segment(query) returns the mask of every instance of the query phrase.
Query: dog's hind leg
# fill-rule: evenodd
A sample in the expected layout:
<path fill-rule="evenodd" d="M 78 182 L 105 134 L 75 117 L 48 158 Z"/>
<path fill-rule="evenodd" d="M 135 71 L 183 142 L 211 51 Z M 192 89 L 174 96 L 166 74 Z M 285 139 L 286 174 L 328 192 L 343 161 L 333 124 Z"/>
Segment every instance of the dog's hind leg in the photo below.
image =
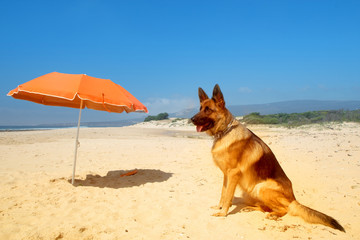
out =
<path fill-rule="evenodd" d="M 283 190 L 282 186 L 275 182 L 270 180 L 262 183 L 258 184 L 256 191 L 258 200 L 261 202 L 264 207 L 264 210 L 269 211 L 268 215 L 265 217 L 268 219 L 276 220 L 281 217 L 287 214 L 289 205 L 294 199 L 293 195 L 286 194 L 286 191 Z"/>
<path fill-rule="evenodd" d="M 277 220 L 281 217 L 287 214 L 289 205 L 290 205 L 291 201 L 292 200 L 290 200 L 284 196 L 283 192 L 270 189 L 268 189 L 263 192 L 263 199 L 262 199 L 265 206 L 270 210 L 266 217 L 268 219 L 273 220 Z"/>

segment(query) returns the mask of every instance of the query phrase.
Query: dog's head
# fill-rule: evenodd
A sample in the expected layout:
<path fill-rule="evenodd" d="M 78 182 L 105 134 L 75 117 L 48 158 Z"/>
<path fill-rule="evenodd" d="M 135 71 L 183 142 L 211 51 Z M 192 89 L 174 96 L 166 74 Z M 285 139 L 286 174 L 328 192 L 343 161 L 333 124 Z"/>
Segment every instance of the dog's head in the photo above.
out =
<path fill-rule="evenodd" d="M 211 100 L 207 95 L 202 88 L 199 88 L 200 110 L 197 114 L 192 117 L 191 120 L 196 127 L 198 132 L 202 132 L 207 131 L 205 132 L 212 136 L 219 132 L 224 131 L 229 123 L 232 119 L 231 113 L 226 109 L 225 105 L 225 101 L 222 93 L 218 84 L 216 84 L 213 90 L 213 95 Z"/>

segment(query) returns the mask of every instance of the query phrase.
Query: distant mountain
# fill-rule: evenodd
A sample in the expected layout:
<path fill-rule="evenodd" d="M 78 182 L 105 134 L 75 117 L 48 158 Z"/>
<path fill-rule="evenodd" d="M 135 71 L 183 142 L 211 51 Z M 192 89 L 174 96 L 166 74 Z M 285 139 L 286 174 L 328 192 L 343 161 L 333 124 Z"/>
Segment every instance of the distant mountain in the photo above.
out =
<path fill-rule="evenodd" d="M 174 113 L 169 114 L 169 117 L 172 118 L 190 118 L 198 112 L 198 109 L 192 108 L 188 109 L 185 109 L 181 111 Z"/>
<path fill-rule="evenodd" d="M 331 101 L 309 100 L 298 100 L 294 101 L 287 101 L 279 102 L 264 104 L 240 105 L 227 106 L 234 116 L 243 116 L 249 114 L 253 112 L 258 112 L 261 114 L 292 113 L 300 113 L 309 111 L 330 110 L 338 110 L 342 109 L 347 110 L 353 110 L 360 109 L 360 101 Z M 170 114 L 169 113 L 170 117 L 183 118 L 189 118 L 198 112 L 198 109 L 192 108 L 194 109 L 187 109 L 176 113 Z"/>

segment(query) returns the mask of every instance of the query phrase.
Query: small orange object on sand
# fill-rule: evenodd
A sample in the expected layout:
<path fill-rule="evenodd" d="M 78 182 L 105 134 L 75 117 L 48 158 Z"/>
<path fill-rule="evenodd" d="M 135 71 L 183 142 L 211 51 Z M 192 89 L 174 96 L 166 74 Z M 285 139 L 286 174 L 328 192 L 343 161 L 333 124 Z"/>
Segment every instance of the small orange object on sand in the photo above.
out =
<path fill-rule="evenodd" d="M 137 170 L 133 170 L 133 171 L 128 172 L 124 174 L 120 175 L 120 177 L 128 176 L 135 175 L 138 171 Z"/>

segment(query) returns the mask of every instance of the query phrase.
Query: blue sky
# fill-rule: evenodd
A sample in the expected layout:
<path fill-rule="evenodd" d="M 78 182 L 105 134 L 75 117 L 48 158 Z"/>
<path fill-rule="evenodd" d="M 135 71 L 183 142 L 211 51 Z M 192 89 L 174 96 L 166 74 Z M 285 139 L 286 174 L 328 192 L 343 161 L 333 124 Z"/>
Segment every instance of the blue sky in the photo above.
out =
<path fill-rule="evenodd" d="M 360 1 L 325 0 L 251 1 L 169 1 L 104 1 L 83 0 L 63 1 L 15 1 L 1 1 L 0 8 L 0 124 L 33 124 L 51 122 L 77 122 L 77 109 L 48 107 L 7 97 L 7 92 L 20 84 L 49 72 L 83 73 L 96 77 L 110 79 L 124 87 L 148 107 L 152 115 L 162 112 L 172 112 L 198 106 L 197 88 L 201 85 L 210 95 L 216 82 L 220 85 L 228 105 L 266 103 L 290 100 L 312 99 L 317 100 L 360 100 Z M 141 117 L 140 113 L 120 114 L 84 110 L 83 121 L 105 121 Z"/>

